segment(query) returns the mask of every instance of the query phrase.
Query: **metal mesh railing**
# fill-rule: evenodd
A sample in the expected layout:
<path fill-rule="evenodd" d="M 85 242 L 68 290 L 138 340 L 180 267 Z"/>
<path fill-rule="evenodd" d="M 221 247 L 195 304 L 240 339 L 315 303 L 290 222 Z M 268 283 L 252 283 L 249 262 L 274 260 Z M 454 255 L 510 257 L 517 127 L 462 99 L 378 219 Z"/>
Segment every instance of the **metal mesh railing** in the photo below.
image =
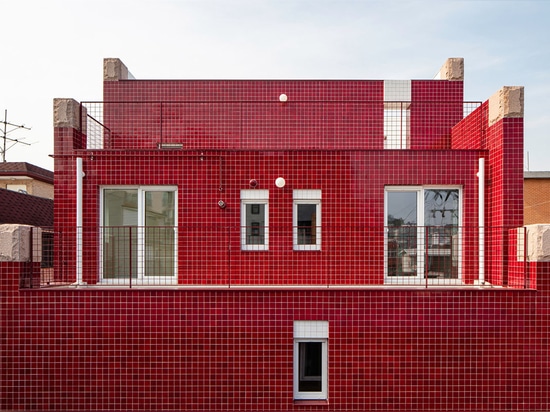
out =
<path fill-rule="evenodd" d="M 363 286 L 402 285 L 427 287 L 483 285 L 529 288 L 534 284 L 529 278 L 528 264 L 529 256 L 524 229 L 494 228 L 483 228 L 483 237 L 487 243 L 479 247 L 480 227 L 418 227 L 414 226 L 388 227 L 322 227 L 316 229 L 318 235 L 314 239 L 318 248 L 300 250 L 292 243 L 309 241 L 292 235 L 293 227 L 264 227 L 264 236 L 252 240 L 242 234 L 250 233 L 247 228 L 235 227 L 194 225 L 173 227 L 103 227 L 78 231 L 57 232 L 42 230 L 42 235 L 33 237 L 33 249 L 42 251 L 34 254 L 33 262 L 41 262 L 33 279 L 22 282 L 22 287 L 65 285 L 81 282 L 89 286 L 252 286 Z M 76 248 L 80 243 L 83 251 L 80 256 Z"/>
<path fill-rule="evenodd" d="M 299 101 L 286 103 L 284 112 L 280 110 L 280 104 L 271 102 L 82 102 L 82 107 L 86 115 L 80 129 L 86 137 L 86 148 L 91 150 L 106 149 L 182 148 L 187 149 L 221 148 L 228 149 L 253 148 L 273 149 L 296 148 L 305 143 L 308 148 L 326 149 L 328 144 L 332 148 L 381 149 L 409 149 L 414 139 L 438 141 L 441 149 L 441 140 L 448 141 L 453 126 L 480 106 L 481 102 L 448 102 L 316 101 Z M 275 138 L 266 141 L 266 133 Z"/>

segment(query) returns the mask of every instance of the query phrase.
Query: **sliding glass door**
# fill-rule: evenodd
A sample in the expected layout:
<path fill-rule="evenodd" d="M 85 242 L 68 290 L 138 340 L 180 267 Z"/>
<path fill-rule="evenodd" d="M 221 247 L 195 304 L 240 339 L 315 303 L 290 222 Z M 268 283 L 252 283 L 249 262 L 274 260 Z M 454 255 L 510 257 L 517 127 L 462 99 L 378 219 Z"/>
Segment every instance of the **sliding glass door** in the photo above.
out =
<path fill-rule="evenodd" d="M 102 281 L 135 281 L 139 283 L 163 283 L 176 281 L 176 187 L 128 187 L 126 188 L 103 188 L 102 193 L 102 274 Z"/>
<path fill-rule="evenodd" d="M 386 259 L 385 274 L 387 283 L 412 283 L 429 279 L 459 279 L 460 275 L 460 188 L 394 187 L 387 187 L 385 193 L 385 255 Z"/>

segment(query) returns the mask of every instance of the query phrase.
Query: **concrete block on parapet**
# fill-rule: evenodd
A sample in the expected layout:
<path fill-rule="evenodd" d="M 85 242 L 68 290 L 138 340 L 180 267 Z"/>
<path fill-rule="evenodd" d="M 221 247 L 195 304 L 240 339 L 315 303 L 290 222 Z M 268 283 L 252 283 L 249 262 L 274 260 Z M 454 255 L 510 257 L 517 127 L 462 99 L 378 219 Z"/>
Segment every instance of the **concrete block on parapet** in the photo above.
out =
<path fill-rule="evenodd" d="M 86 130 L 86 111 L 85 107 L 81 107 L 80 103 L 73 99 L 69 98 L 55 98 L 53 105 L 54 118 L 53 121 L 54 128 L 58 127 L 61 128 L 71 128 L 80 130 L 82 122 L 82 130 Z"/>
<path fill-rule="evenodd" d="M 39 262 L 41 259 L 41 237 L 42 229 L 26 225 L 12 224 L 2 224 L 0 227 L 0 261 L 17 262 L 30 262 L 32 257 L 32 261 Z"/>
<path fill-rule="evenodd" d="M 493 125 L 500 120 L 506 118 L 524 118 L 524 86 L 504 86 L 489 98 L 489 125 Z"/>
<path fill-rule="evenodd" d="M 527 225 L 523 228 L 518 228 L 518 245 L 517 250 L 518 260 L 522 261 L 524 259 L 524 255 L 523 251 L 526 250 L 527 256 L 527 261 L 534 262 L 550 262 L 550 224 L 534 224 L 532 225 Z"/>
<path fill-rule="evenodd" d="M 104 81 L 114 81 L 134 79 L 132 75 L 129 71 L 126 65 L 118 58 L 105 58 L 103 67 Z"/>
<path fill-rule="evenodd" d="M 460 81 L 464 80 L 464 58 L 448 58 L 445 62 L 436 76 L 436 79 L 443 80 Z"/>

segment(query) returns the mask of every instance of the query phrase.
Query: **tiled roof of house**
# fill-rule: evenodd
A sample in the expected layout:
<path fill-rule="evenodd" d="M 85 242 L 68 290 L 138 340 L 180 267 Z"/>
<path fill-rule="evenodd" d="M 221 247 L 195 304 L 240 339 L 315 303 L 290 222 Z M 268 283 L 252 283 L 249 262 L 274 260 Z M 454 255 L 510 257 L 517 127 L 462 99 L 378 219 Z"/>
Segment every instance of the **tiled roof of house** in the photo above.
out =
<path fill-rule="evenodd" d="M 54 183 L 54 174 L 53 172 L 35 165 L 24 162 L 0 162 L 0 176 L 27 176 L 37 180 L 52 184 Z"/>
<path fill-rule="evenodd" d="M 0 189 L 0 224 L 8 223 L 13 224 L 23 224 L 35 226 L 49 227 L 53 226 L 54 200 L 34 196 L 4 189 Z"/>

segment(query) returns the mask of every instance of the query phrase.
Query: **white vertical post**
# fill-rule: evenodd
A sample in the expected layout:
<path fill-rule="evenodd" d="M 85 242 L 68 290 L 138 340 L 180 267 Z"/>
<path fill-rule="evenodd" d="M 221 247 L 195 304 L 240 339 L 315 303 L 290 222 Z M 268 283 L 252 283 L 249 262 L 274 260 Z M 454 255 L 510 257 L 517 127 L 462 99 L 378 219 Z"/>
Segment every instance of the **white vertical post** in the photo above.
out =
<path fill-rule="evenodd" d="M 478 223 L 479 231 L 479 284 L 483 285 L 485 282 L 485 233 L 484 228 L 485 222 L 484 218 L 485 206 L 484 198 L 485 192 L 485 168 L 484 166 L 485 162 L 485 158 L 479 158 L 479 170 L 477 174 L 479 183 L 478 186 L 478 217 L 479 225 Z"/>
<path fill-rule="evenodd" d="M 83 230 L 82 226 L 83 218 L 82 220 L 83 210 L 82 196 L 83 188 L 83 178 L 84 176 L 82 162 L 82 158 L 77 158 L 76 161 L 76 281 L 75 286 L 86 284 L 83 281 L 83 268 L 82 264 L 83 248 Z"/>

